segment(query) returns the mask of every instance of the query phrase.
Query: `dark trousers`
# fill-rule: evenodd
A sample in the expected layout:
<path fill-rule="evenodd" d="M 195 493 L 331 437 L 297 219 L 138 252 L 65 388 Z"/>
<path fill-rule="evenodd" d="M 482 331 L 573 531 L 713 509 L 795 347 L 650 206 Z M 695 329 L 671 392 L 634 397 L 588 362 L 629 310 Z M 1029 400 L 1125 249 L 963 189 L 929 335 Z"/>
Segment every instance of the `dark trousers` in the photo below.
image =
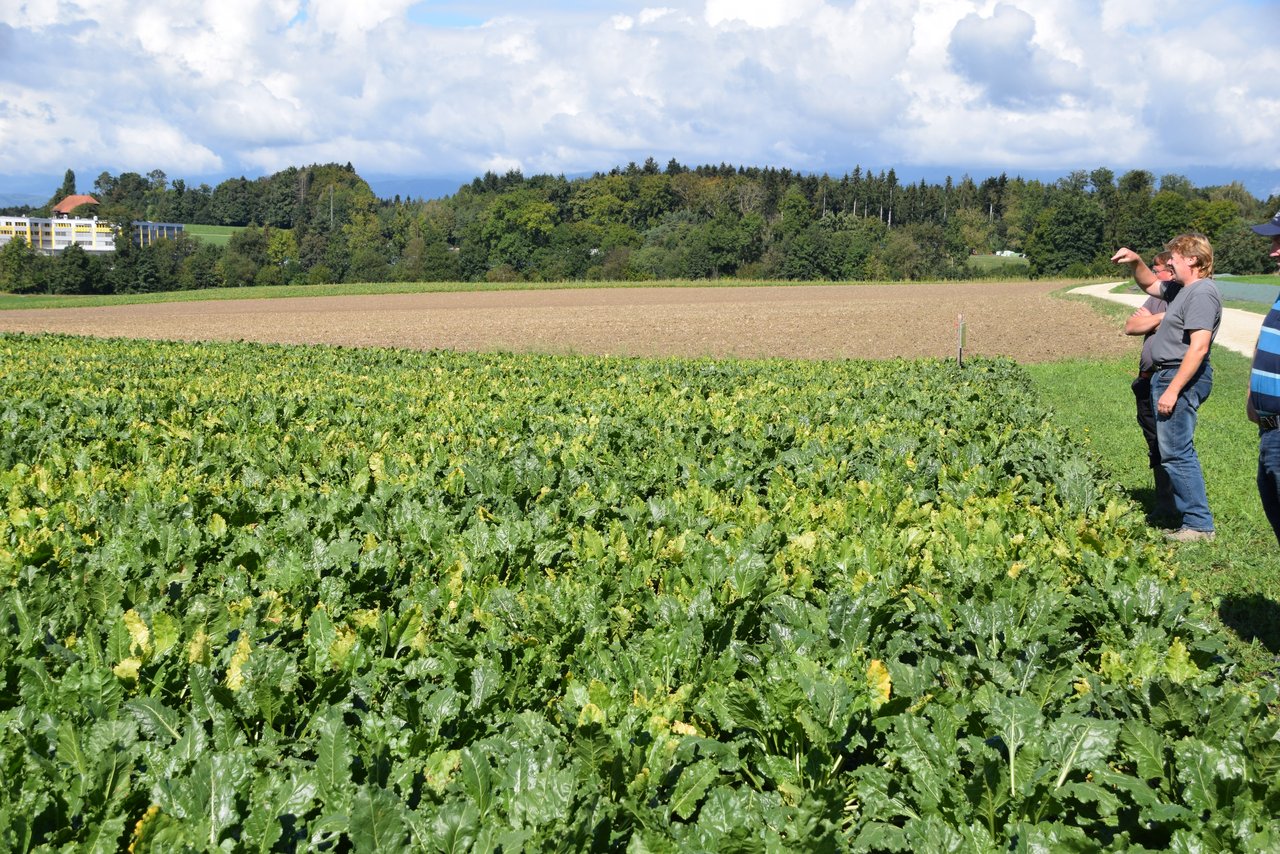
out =
<path fill-rule="evenodd" d="M 1150 378 L 1138 376 L 1130 385 L 1135 397 L 1136 416 L 1148 448 L 1149 464 L 1152 470 L 1156 494 L 1156 505 L 1153 512 L 1158 516 L 1174 516 L 1176 511 L 1173 499 L 1171 483 L 1162 465 L 1156 431 L 1156 416 L 1151 395 Z"/>
<path fill-rule="evenodd" d="M 1135 398 L 1137 421 L 1142 431 L 1149 450 L 1149 464 L 1151 468 L 1156 469 L 1160 468 L 1160 456 L 1156 431 L 1156 416 L 1152 402 L 1150 388 L 1150 378 L 1141 376 L 1134 379 L 1131 385 Z"/>
<path fill-rule="evenodd" d="M 1280 543 L 1280 429 L 1262 430 L 1260 436 L 1257 482 L 1262 503 L 1265 513 Z"/>

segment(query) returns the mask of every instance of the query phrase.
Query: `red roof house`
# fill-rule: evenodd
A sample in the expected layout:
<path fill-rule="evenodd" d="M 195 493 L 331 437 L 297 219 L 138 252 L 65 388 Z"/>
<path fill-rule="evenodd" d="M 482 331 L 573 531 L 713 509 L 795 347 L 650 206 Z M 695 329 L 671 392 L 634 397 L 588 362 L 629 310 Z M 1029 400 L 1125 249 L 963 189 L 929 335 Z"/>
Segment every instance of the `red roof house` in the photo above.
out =
<path fill-rule="evenodd" d="M 53 207 L 53 213 L 56 215 L 66 216 L 74 209 L 85 204 L 99 205 L 98 201 L 90 195 L 78 194 L 66 197 Z"/>

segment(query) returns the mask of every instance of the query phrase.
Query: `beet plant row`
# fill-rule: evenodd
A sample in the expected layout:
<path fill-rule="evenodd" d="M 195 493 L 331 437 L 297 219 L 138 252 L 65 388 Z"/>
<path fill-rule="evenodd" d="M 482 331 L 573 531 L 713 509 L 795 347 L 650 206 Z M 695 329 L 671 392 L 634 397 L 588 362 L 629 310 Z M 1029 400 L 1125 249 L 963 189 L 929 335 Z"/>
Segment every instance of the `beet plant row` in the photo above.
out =
<path fill-rule="evenodd" d="M 1275 685 L 1239 681 L 1201 605 L 1182 589 L 1138 511 L 1054 425 L 1016 364 L 644 360 L 164 343 L 0 336 L 0 842 L 4 850 L 637 850 L 1260 850 L 1280 847 L 1280 739 Z"/>

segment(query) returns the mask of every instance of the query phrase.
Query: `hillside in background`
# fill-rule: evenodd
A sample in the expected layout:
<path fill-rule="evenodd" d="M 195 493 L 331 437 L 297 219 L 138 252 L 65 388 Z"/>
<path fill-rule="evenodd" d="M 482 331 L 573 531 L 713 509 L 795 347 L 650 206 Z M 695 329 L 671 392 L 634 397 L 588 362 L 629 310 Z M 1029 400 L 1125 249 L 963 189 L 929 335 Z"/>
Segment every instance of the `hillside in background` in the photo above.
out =
<path fill-rule="evenodd" d="M 1214 243 L 1220 272 L 1247 274 L 1273 270 L 1264 245 L 1246 226 L 1270 216 L 1280 199 L 1259 200 L 1238 183 L 1200 188 L 1184 177 L 1133 170 L 1117 176 L 1108 168 L 1074 172 L 1050 182 L 1003 175 L 902 183 L 893 171 L 852 171 L 840 176 L 723 164 L 692 167 L 649 160 L 582 177 L 487 173 L 439 198 L 382 197 L 349 163 L 291 167 L 267 177 L 191 186 L 160 171 L 99 175 L 93 186 L 101 217 L 123 223 L 136 219 L 241 228 L 222 245 L 189 240 L 107 258 L 21 257 L 21 246 L 6 247 L 0 262 L 0 289 L 18 292 L 101 293 L 324 282 L 640 280 L 734 278 L 776 280 L 950 280 L 984 275 L 969 259 L 1001 252 L 1025 258 L 994 273 L 1004 277 L 1087 276 L 1111 272 L 1110 257 L 1120 245 L 1150 254 L 1170 236 L 1185 231 L 1205 232 Z M 48 204 L 78 190 L 71 170 Z"/>

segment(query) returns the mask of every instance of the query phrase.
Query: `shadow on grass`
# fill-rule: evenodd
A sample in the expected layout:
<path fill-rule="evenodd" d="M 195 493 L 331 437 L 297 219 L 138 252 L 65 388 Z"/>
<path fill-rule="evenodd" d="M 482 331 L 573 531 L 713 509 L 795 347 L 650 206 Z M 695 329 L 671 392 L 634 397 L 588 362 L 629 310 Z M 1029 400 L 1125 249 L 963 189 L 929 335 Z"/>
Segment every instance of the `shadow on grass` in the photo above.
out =
<path fill-rule="evenodd" d="M 1246 642 L 1257 641 L 1271 653 L 1280 653 L 1280 603 L 1260 594 L 1250 594 L 1243 596 L 1227 596 L 1222 599 L 1218 609 L 1220 620 Z"/>
<path fill-rule="evenodd" d="M 1178 527 L 1178 519 L 1172 514 L 1159 514 L 1158 509 L 1157 491 L 1150 486 L 1126 489 L 1125 491 L 1129 498 L 1139 505 L 1147 516 L 1150 523 L 1159 528 L 1166 529 L 1173 529 Z"/>

